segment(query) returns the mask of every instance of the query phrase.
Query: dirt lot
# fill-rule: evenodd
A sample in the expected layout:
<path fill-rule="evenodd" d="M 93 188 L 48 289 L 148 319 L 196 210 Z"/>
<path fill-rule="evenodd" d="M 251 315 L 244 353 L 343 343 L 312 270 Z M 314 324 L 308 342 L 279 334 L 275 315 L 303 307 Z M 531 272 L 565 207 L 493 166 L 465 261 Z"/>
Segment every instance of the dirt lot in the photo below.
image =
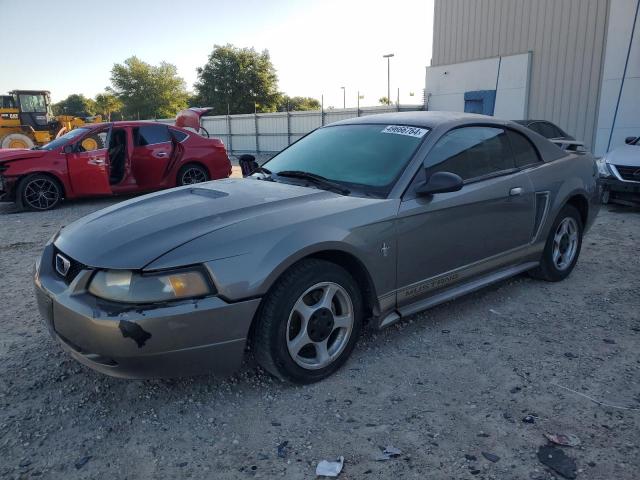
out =
<path fill-rule="evenodd" d="M 0 205 L 0 267 L 3 291 L 0 322 L 0 476 L 8 478 L 313 478 L 317 461 L 345 455 L 345 466 L 340 478 L 493 479 L 550 479 L 555 477 L 535 456 L 546 432 L 576 434 L 582 445 L 562 448 L 577 464 L 579 479 L 640 479 L 640 210 L 605 208 L 585 241 L 578 267 L 567 281 L 552 285 L 522 276 L 416 316 L 386 331 L 366 333 L 346 367 L 328 380 L 309 387 L 282 385 L 249 365 L 231 379 L 203 377 L 166 381 L 127 381 L 104 377 L 72 361 L 49 337 L 38 315 L 31 287 L 31 268 L 44 243 L 60 227 L 115 200 L 95 200 L 67 204 L 50 213 L 15 213 L 9 205 Z M 402 450 L 402 455 L 384 462 L 373 460 L 387 444 Z M 533 423 L 522 422 L 529 414 Z"/>

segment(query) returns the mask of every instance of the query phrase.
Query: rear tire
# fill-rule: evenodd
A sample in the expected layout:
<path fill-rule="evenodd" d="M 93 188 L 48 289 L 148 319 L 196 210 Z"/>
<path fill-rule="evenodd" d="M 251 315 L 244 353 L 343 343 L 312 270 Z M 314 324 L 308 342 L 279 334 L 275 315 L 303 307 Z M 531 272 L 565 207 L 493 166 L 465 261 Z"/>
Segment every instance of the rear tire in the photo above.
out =
<path fill-rule="evenodd" d="M 63 195 L 63 189 L 57 179 L 45 174 L 32 174 L 22 179 L 17 187 L 16 198 L 19 205 L 26 210 L 39 211 L 49 210 L 54 208 L 61 202 Z"/>
<path fill-rule="evenodd" d="M 257 319 L 251 345 L 257 362 L 268 372 L 284 381 L 300 384 L 317 382 L 329 376 L 342 366 L 350 355 L 360 334 L 362 324 L 363 310 L 361 294 L 356 283 L 350 274 L 341 267 L 333 263 L 316 259 L 308 259 L 300 262 L 284 274 L 271 289 L 263 301 Z"/>
<path fill-rule="evenodd" d="M 22 148 L 29 149 L 34 147 L 34 142 L 31 138 L 26 135 L 19 133 L 14 133 L 5 136 L 2 140 L 1 147 L 4 148 Z"/>
<path fill-rule="evenodd" d="M 180 186 L 193 184 L 205 182 L 210 179 L 208 171 L 203 166 L 196 164 L 187 164 L 180 169 L 177 176 L 177 184 Z"/>
<path fill-rule="evenodd" d="M 532 277 L 551 282 L 555 282 L 563 280 L 571 273 L 577 262 L 581 250 L 583 231 L 583 226 L 580 214 L 576 208 L 570 205 L 565 205 L 556 218 L 549 233 L 539 266 L 529 272 Z"/>

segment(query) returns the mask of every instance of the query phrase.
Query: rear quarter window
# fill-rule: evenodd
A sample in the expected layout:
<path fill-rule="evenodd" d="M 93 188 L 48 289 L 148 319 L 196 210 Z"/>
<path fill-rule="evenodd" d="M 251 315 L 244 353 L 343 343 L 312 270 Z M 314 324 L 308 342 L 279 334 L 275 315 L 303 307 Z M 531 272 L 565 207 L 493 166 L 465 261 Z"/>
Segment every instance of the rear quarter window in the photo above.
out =
<path fill-rule="evenodd" d="M 535 148 L 527 138 L 523 135 L 514 131 L 508 130 L 508 136 L 513 153 L 516 168 L 521 168 L 537 164 L 542 162 Z"/>
<path fill-rule="evenodd" d="M 174 138 L 179 142 L 183 142 L 188 136 L 187 134 L 181 131 L 174 129 L 171 128 L 169 129 Z"/>
<path fill-rule="evenodd" d="M 144 126 L 136 127 L 133 129 L 134 145 L 137 146 L 143 146 L 167 142 L 169 142 L 170 138 L 167 126 L 163 125 L 146 125 Z"/>

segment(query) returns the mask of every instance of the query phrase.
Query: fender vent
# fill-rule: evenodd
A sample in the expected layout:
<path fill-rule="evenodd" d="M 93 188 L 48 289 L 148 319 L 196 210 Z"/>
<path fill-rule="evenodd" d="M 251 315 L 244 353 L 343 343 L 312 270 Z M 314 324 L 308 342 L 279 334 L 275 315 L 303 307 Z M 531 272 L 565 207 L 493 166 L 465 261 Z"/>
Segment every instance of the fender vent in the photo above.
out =
<path fill-rule="evenodd" d="M 532 242 L 536 241 L 540 233 L 542 227 L 546 218 L 548 212 L 549 202 L 549 191 L 543 192 L 536 192 L 535 197 L 535 220 L 532 238 Z"/>

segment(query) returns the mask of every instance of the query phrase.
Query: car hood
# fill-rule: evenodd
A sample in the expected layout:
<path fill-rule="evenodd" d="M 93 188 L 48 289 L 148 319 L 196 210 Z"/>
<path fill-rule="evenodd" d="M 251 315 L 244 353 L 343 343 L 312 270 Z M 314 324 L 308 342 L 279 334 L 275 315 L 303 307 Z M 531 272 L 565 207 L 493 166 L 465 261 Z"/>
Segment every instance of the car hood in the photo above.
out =
<path fill-rule="evenodd" d="M 336 198 L 337 194 L 317 189 L 287 184 L 247 179 L 224 179 L 195 186 L 175 188 L 129 200 L 93 213 L 62 229 L 54 244 L 62 253 L 83 264 L 93 267 L 119 269 L 141 269 L 159 257 L 176 248 L 199 237 L 235 224 L 249 221 L 259 216 L 297 207 Z"/>
<path fill-rule="evenodd" d="M 0 163 L 12 161 L 19 160 L 34 158 L 40 158 L 44 156 L 49 151 L 43 150 L 17 149 L 0 149 Z"/>
<path fill-rule="evenodd" d="M 625 166 L 636 166 L 640 167 L 640 146 L 636 145 L 624 145 L 613 150 L 606 154 L 606 161 L 611 164 Z"/>

